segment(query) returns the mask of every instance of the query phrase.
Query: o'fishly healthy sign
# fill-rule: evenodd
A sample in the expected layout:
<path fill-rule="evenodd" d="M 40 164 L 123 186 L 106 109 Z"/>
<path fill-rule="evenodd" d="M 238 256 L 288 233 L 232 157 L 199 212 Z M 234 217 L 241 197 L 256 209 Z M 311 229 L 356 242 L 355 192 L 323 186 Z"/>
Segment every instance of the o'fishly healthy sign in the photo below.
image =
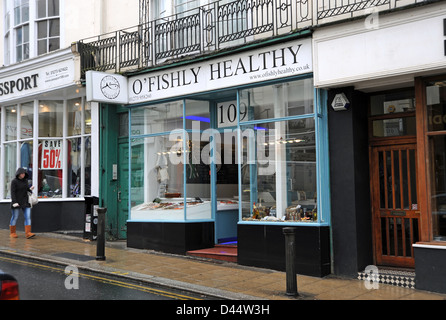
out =
<path fill-rule="evenodd" d="M 152 72 L 135 76 L 128 78 L 128 94 L 129 104 L 158 100 L 193 93 L 197 93 L 253 83 L 309 73 L 313 71 L 312 60 L 312 46 L 311 39 L 300 39 L 294 41 L 248 51 L 242 54 L 230 55 L 182 67 L 166 69 L 162 71 Z"/>

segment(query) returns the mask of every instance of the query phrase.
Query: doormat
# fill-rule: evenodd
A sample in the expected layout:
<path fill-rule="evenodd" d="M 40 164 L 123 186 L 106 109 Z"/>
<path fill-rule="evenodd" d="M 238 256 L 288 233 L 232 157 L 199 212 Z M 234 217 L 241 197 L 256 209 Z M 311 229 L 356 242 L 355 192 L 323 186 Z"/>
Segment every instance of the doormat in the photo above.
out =
<path fill-rule="evenodd" d="M 83 255 L 77 254 L 65 252 L 63 253 L 53 254 L 53 256 L 55 256 L 72 260 L 83 261 L 87 261 L 93 260 L 97 259 L 94 257 Z"/>
<path fill-rule="evenodd" d="M 411 271 L 401 270 L 396 270 L 378 267 L 378 272 L 372 276 L 377 277 L 377 283 L 387 284 L 411 289 L 415 289 L 415 272 Z M 371 273 L 364 271 L 358 273 L 358 280 L 370 280 Z"/>

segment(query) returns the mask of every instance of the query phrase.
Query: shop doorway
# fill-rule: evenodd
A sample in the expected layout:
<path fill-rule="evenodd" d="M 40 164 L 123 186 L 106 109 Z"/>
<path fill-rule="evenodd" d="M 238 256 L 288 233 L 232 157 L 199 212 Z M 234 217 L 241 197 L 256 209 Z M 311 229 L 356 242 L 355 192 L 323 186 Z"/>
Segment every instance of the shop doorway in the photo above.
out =
<path fill-rule="evenodd" d="M 417 147 L 417 138 L 415 104 L 415 93 L 413 87 L 395 90 L 375 93 L 370 96 L 369 115 L 369 136 L 372 222 L 375 264 L 399 267 L 414 267 L 414 257 L 412 244 L 420 240 L 421 221 L 420 216 L 420 197 L 418 192 Z"/>
<path fill-rule="evenodd" d="M 237 242 L 237 225 L 239 217 L 238 192 L 239 194 L 238 177 L 237 134 L 237 100 L 235 90 L 213 94 L 205 94 L 195 98 L 186 100 L 186 126 L 189 136 L 189 161 L 186 166 L 186 183 L 188 197 L 198 195 L 203 200 L 211 202 L 212 214 L 214 222 L 214 242 L 219 249 L 221 244 L 236 246 Z M 224 250 L 229 251 L 225 246 Z M 197 193 L 198 189 L 202 191 Z"/>
<path fill-rule="evenodd" d="M 211 103 L 211 116 L 215 121 L 213 126 L 216 134 L 216 149 L 219 155 L 213 169 L 213 173 L 215 181 L 215 192 L 214 201 L 216 202 L 215 227 L 215 232 L 216 244 L 226 243 L 235 245 L 237 242 L 237 225 L 239 218 L 239 210 L 238 201 L 239 197 L 238 178 L 237 137 L 237 101 L 234 96 L 234 100 L 229 100 L 219 101 Z"/>
<path fill-rule="evenodd" d="M 372 205 L 374 245 L 376 264 L 404 267 L 414 267 L 414 258 L 412 244 L 419 240 L 420 228 L 420 212 L 418 206 L 417 183 L 417 171 L 416 144 L 411 142 L 406 144 L 393 144 L 371 147 L 371 155 Z"/>
<path fill-rule="evenodd" d="M 100 187 L 100 205 L 107 208 L 106 227 L 107 237 L 110 239 L 127 239 L 127 223 L 129 212 L 129 167 L 128 110 L 122 107 L 114 105 L 101 105 L 101 124 L 100 161 L 101 165 L 100 170 L 101 174 Z"/>

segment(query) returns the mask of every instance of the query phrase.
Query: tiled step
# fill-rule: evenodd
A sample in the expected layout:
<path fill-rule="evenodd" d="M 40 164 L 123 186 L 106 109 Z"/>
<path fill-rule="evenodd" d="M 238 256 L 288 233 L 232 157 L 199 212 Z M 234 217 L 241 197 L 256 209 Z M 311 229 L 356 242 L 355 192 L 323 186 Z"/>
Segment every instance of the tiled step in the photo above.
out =
<path fill-rule="evenodd" d="M 415 289 L 415 272 L 410 270 L 400 270 L 392 268 L 388 268 L 378 267 L 378 271 L 376 274 L 372 274 L 369 270 L 365 270 L 361 272 L 358 272 L 358 280 L 371 280 L 380 283 L 402 287 L 413 289 Z"/>
<path fill-rule="evenodd" d="M 232 262 L 237 262 L 237 245 L 214 245 L 216 247 L 197 250 L 188 251 L 186 255 L 205 258 L 225 261 Z"/>

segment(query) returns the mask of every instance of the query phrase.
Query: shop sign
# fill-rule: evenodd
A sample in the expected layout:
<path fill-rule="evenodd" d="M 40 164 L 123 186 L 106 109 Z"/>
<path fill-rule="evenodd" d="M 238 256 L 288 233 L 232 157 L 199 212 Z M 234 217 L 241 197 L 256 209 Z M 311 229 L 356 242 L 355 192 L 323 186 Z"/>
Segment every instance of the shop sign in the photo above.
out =
<path fill-rule="evenodd" d="M 189 94 L 215 90 L 277 79 L 309 73 L 313 72 L 312 59 L 312 44 L 311 39 L 300 39 L 291 42 L 283 43 L 273 46 L 265 47 L 235 55 L 231 55 L 191 65 L 129 77 L 128 88 L 129 103 L 139 103 Z M 229 107 L 225 112 L 231 111 Z"/>
<path fill-rule="evenodd" d="M 62 140 L 46 140 L 42 142 L 42 148 L 41 165 L 40 169 L 46 170 L 55 169 L 62 169 Z"/>
<path fill-rule="evenodd" d="M 71 59 L 59 63 L 55 63 L 49 66 L 44 66 L 32 71 L 24 72 L 11 76 L 2 77 L 0 80 L 0 102 L 8 101 L 22 97 L 40 93 L 49 90 L 66 86 L 74 83 L 74 61 Z"/>
<path fill-rule="evenodd" d="M 93 71 L 87 71 L 86 75 L 87 101 L 103 102 L 115 104 L 128 104 L 127 83 L 127 78 L 123 76 L 119 75 Z"/>

